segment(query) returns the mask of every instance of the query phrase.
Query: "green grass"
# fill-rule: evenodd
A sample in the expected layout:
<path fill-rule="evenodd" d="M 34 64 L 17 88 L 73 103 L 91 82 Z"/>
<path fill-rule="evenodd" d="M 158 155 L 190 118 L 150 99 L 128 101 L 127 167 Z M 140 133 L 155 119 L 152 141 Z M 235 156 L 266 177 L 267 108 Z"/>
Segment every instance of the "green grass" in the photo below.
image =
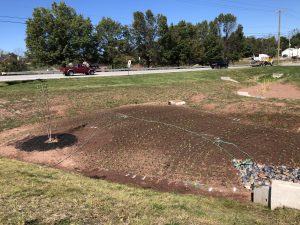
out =
<path fill-rule="evenodd" d="M 7 159 L 0 158 L 0 224 L 119 224 L 239 224 L 286 224 L 291 225 L 300 222 L 300 212 L 295 210 L 281 209 L 273 211 L 263 207 L 249 203 L 245 203 L 217 198 L 156 192 L 103 181 L 90 179 L 77 174 L 63 172 L 58 170 Z"/>
<path fill-rule="evenodd" d="M 69 103 L 68 116 L 75 116 L 79 114 L 95 111 L 99 109 L 116 107 L 122 105 L 146 103 L 147 102 L 166 102 L 171 99 L 181 99 L 187 101 L 190 106 L 199 107 L 200 104 L 194 104 L 190 100 L 193 95 L 204 92 L 207 97 L 201 104 L 214 103 L 220 108 L 232 103 L 244 101 L 253 101 L 253 100 L 240 97 L 233 93 L 243 86 L 248 86 L 255 85 L 257 81 L 270 80 L 273 73 L 285 73 L 284 77 L 279 80 L 282 82 L 290 82 L 300 87 L 300 82 L 299 67 L 268 67 L 266 68 L 254 68 L 234 70 L 225 70 L 199 71 L 182 73 L 157 74 L 114 77 L 75 78 L 69 79 L 27 81 L 5 82 L 0 83 L 0 114 L 2 109 L 10 110 L 12 114 L 21 109 L 22 109 L 22 116 L 17 115 L 4 119 L 8 121 L 0 121 L 0 130 L 9 129 L 35 121 L 40 121 L 39 114 L 34 112 L 26 113 L 31 110 L 37 111 L 39 94 L 36 87 L 42 82 L 48 85 L 51 102 L 54 105 L 66 104 L 60 100 L 65 97 L 67 103 Z M 229 76 L 234 79 L 238 80 L 241 84 L 235 84 L 228 82 L 220 81 L 220 76 Z M 1 103 L 4 99 L 7 103 Z"/>
<path fill-rule="evenodd" d="M 65 92 L 77 92 L 102 88 L 106 88 L 129 87 L 169 86 L 172 85 L 187 85 L 195 83 L 219 81 L 220 76 L 230 76 L 234 79 L 236 79 L 241 82 L 251 82 L 254 77 L 263 75 L 270 76 L 274 73 L 282 73 L 286 74 L 282 80 L 292 82 L 299 86 L 300 86 L 300 80 L 299 67 L 269 67 L 265 68 L 254 68 L 234 70 L 197 71 L 193 72 L 160 74 L 139 75 L 131 76 L 109 77 L 81 78 L 44 80 L 32 81 L 22 81 L 4 82 L 0 83 L 0 98 L 7 97 L 14 99 L 16 97 L 26 96 L 29 97 L 35 94 L 36 85 L 42 82 L 47 83 L 51 92 L 55 95 L 63 94 Z"/>
<path fill-rule="evenodd" d="M 0 158 L 0 224 L 127 224 L 273 224 L 298 224 L 300 220 L 299 211 L 284 209 L 271 211 L 261 206 L 216 198 L 156 192 L 87 178 L 80 175 L 6 159 Z M 284 73 L 284 77 L 279 81 L 291 83 L 300 87 L 299 67 L 269 67 L 234 70 L 220 70 L 182 73 L 143 75 L 124 77 L 97 77 L 91 78 L 17 82 L 6 82 L 0 83 L 0 111 L 5 110 L 12 115 L 0 120 L 0 131 L 40 121 L 38 110 L 38 97 L 37 85 L 43 82 L 48 84 L 52 105 L 68 105 L 66 115 L 70 117 L 80 114 L 92 112 L 96 110 L 130 104 L 136 104 L 150 102 L 166 102 L 171 99 L 181 99 L 187 101 L 188 105 L 196 108 L 206 104 L 216 104 L 215 112 L 230 104 L 245 102 L 262 104 L 262 110 L 266 106 L 256 99 L 239 97 L 233 93 L 240 88 L 269 80 L 273 81 L 272 73 Z M 287 105 L 284 110 L 280 108 L 280 113 L 288 112 L 298 116 L 299 108 L 299 101 L 283 100 Z M 190 100 L 192 96 L 203 92 L 207 97 L 200 103 L 195 103 Z M 249 119 L 257 121 L 262 120 L 264 111 L 250 114 Z M 239 84 L 221 81 L 220 76 L 228 76 L 239 81 Z M 277 102 L 273 98 L 267 102 Z"/>

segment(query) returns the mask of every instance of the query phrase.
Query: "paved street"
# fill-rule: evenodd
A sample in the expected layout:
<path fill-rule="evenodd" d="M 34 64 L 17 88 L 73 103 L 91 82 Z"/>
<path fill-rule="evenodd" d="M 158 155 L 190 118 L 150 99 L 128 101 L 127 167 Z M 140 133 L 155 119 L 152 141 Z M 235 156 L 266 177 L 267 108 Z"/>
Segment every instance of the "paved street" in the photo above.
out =
<path fill-rule="evenodd" d="M 9 75 L 0 76 L 0 82 L 19 81 L 35 80 L 40 79 L 70 79 L 74 78 L 95 77 L 99 77 L 120 76 L 126 76 L 128 75 L 128 71 L 122 71 L 118 72 L 98 72 L 94 75 L 85 75 L 65 76 L 62 74 L 45 74 L 23 75 Z M 158 70 L 136 71 L 131 71 L 130 70 L 129 75 L 134 75 L 151 74 L 170 73 L 181 72 L 200 71 L 211 70 L 211 68 L 191 68 L 189 69 L 178 69 L 162 70 Z M 238 66 L 234 67 L 230 67 L 229 69 L 234 69 L 247 68 L 250 66 Z"/>

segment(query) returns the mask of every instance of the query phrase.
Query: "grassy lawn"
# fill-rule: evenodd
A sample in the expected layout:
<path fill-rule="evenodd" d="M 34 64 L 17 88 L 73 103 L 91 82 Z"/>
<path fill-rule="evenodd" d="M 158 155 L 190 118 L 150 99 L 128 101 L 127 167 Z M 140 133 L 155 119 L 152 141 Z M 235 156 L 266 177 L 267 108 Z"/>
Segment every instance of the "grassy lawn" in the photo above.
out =
<path fill-rule="evenodd" d="M 95 110 L 120 106 L 130 104 L 137 104 L 149 102 L 166 102 L 171 99 L 181 99 L 187 101 L 189 106 L 201 108 L 203 106 L 209 104 L 215 104 L 214 112 L 224 108 L 226 105 L 241 102 L 258 102 L 255 100 L 238 96 L 233 92 L 242 87 L 254 85 L 258 82 L 269 81 L 273 81 L 272 73 L 283 73 L 286 75 L 279 81 L 292 83 L 300 87 L 299 67 L 269 67 L 267 68 L 254 68 L 235 70 L 198 71 L 185 73 L 178 73 L 143 75 L 116 77 L 102 77 L 74 79 L 66 79 L 18 82 L 4 82 L 0 83 L 0 112 L 5 110 L 6 117 L 0 120 L 0 130 L 13 128 L 21 125 L 35 122 L 40 120 L 38 111 L 39 105 L 37 104 L 39 97 L 39 93 L 37 87 L 41 82 L 48 85 L 52 105 L 55 106 L 61 105 L 66 106 L 65 110 L 68 116 L 72 116 L 87 113 Z M 204 93 L 205 97 L 204 101 L 197 103 L 191 101 L 191 97 L 199 93 Z M 241 84 L 236 84 L 219 80 L 221 76 L 229 76 L 234 79 L 238 80 Z M 280 100 L 288 104 L 288 108 L 293 112 L 293 106 L 298 105 L 298 101 Z"/>
<path fill-rule="evenodd" d="M 97 224 L 221 224 L 289 224 L 299 224 L 300 218 L 300 212 L 295 210 L 279 209 L 272 211 L 263 207 L 249 203 L 241 203 L 234 201 L 217 198 L 156 192 L 103 181 L 90 179 L 77 174 L 63 172 L 58 170 L 1 158 L 0 159 L 0 198 L 1 202 L 0 209 L 0 224 Z"/>

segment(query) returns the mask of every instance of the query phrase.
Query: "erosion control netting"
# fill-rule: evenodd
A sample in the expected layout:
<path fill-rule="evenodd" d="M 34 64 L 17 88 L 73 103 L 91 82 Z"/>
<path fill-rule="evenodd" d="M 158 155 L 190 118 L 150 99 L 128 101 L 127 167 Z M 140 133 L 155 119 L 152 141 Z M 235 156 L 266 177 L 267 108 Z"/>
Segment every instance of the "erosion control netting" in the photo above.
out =
<path fill-rule="evenodd" d="M 115 181 L 122 181 L 126 178 L 126 182 L 141 184 L 146 187 L 149 182 L 162 183 L 168 185 L 172 182 L 180 181 L 188 185 L 192 184 L 196 187 L 203 187 L 209 190 L 216 187 L 232 188 L 241 186 L 240 180 L 246 186 L 253 183 L 249 174 L 250 169 L 244 166 L 242 160 L 249 159 L 252 163 L 253 168 L 260 164 L 278 166 L 283 165 L 289 168 L 296 168 L 300 166 L 300 133 L 290 132 L 285 130 L 247 125 L 237 119 L 210 114 L 188 108 L 168 106 L 130 106 L 104 111 L 91 115 L 85 115 L 79 118 L 62 122 L 55 132 L 63 132 L 73 134 L 78 139 L 77 143 L 69 152 L 60 155 L 53 166 L 68 167 L 68 169 L 74 169 L 92 177 L 110 178 Z M 243 175 L 244 168 L 248 173 Z M 158 189 L 165 189 L 161 185 Z M 69 162 L 73 162 L 71 168 Z"/>
<path fill-rule="evenodd" d="M 298 167 L 300 162 L 299 147 L 299 134 L 277 129 L 258 127 L 243 124 L 227 117 L 221 117 L 186 108 L 166 106 L 136 106 L 134 107 L 123 107 L 104 113 L 100 113 L 85 118 L 86 128 L 77 131 L 76 136 L 82 140 L 70 155 L 61 158 L 57 164 L 61 164 L 71 157 L 82 171 L 95 175 L 97 171 L 106 170 L 116 171 L 128 175 L 146 177 L 158 177 L 162 179 L 187 181 L 197 181 L 203 184 L 228 187 L 238 185 L 240 179 L 236 175 L 238 171 L 242 174 L 242 170 L 236 170 L 232 164 L 233 159 L 250 159 L 254 166 L 258 163 L 269 165 L 285 165 L 289 167 Z M 241 175 L 241 179 L 246 186 L 253 183 L 251 175 L 247 181 L 245 177 Z M 79 119 L 74 123 L 80 123 Z"/>

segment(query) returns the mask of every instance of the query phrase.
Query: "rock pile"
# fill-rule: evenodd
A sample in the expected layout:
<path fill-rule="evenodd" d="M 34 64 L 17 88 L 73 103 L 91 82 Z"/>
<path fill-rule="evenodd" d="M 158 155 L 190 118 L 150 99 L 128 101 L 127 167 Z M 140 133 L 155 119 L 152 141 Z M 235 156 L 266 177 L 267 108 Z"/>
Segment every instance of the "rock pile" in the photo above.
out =
<path fill-rule="evenodd" d="M 265 185 L 269 186 L 272 180 L 277 180 L 288 181 L 296 183 L 300 183 L 300 168 L 292 168 L 285 166 L 275 166 L 260 164 L 255 163 L 253 160 L 249 159 L 244 160 L 240 160 L 234 159 L 232 162 L 234 166 L 239 172 L 240 178 L 245 188 L 249 190 L 253 189 L 255 187 Z"/>

